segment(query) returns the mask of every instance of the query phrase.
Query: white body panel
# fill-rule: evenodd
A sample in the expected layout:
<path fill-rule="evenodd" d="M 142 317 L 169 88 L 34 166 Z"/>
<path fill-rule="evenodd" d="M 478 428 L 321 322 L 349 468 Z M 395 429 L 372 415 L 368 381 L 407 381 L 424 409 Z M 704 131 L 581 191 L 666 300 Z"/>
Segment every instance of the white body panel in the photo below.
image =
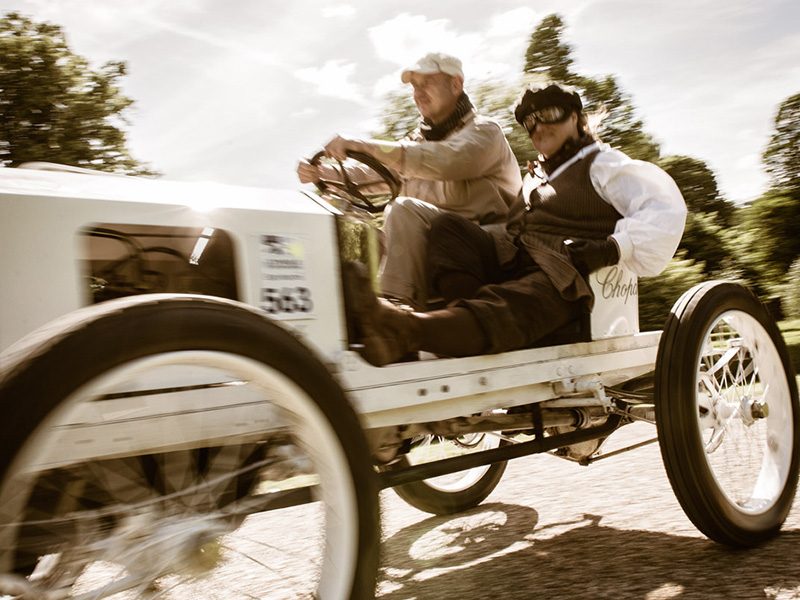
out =
<path fill-rule="evenodd" d="M 360 416 L 365 429 L 434 421 L 508 407 L 551 400 L 571 391 L 595 404 L 599 401 L 592 393 L 645 373 L 653 368 L 661 332 L 651 332 L 635 336 L 485 356 L 404 363 L 378 368 L 365 363 L 356 353 L 346 352 L 340 355 L 338 378 Z M 89 457 L 112 457 L 226 443 L 230 439 L 240 443 L 263 433 L 266 428 L 263 397 L 252 397 L 247 389 L 234 386 L 220 389 L 137 396 L 82 405 L 63 426 L 68 432 L 50 458 L 50 467 L 82 461 Z M 198 410 L 213 411 L 213 422 L 198 415 Z M 155 387 L 162 382 L 148 382 Z"/>
<path fill-rule="evenodd" d="M 290 237 L 302 241 L 307 274 L 314 302 L 313 312 L 300 318 L 281 318 L 287 324 L 300 331 L 312 346 L 325 355 L 332 355 L 344 346 L 344 335 L 334 211 L 304 193 L 196 183 L 181 183 L 123 177 L 28 171 L 21 169 L 0 169 L 0 351 L 47 322 L 89 304 L 86 276 L 78 260 L 83 250 L 79 233 L 82 228 L 98 223 L 112 223 L 191 227 L 212 227 L 226 231 L 233 240 L 241 302 L 257 306 L 263 286 L 261 236 L 271 234 Z"/>
<path fill-rule="evenodd" d="M 558 396 L 554 383 L 567 388 L 577 385 L 590 395 L 597 384 L 614 385 L 650 371 L 655 362 L 661 332 L 649 332 L 634 336 L 472 357 L 401 363 L 378 369 L 367 364 L 357 355 L 350 353 L 342 365 L 341 381 L 368 427 L 373 427 L 431 421 L 551 399 Z"/>

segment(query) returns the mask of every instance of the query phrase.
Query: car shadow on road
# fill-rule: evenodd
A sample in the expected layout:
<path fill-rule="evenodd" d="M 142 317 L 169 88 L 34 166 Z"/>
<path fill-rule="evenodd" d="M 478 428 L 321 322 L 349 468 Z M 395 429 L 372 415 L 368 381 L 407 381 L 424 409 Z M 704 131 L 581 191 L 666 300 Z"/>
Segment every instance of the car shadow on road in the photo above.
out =
<path fill-rule="evenodd" d="M 587 515 L 574 521 L 537 527 L 538 515 L 532 508 L 494 502 L 455 516 L 430 518 L 399 531 L 384 541 L 377 596 L 388 600 L 458 598 L 634 599 L 708 599 L 800 598 L 800 562 L 796 559 L 800 545 L 800 531 L 789 530 L 764 545 L 746 550 L 734 550 L 705 539 L 643 530 L 623 530 L 603 525 L 601 516 Z"/>

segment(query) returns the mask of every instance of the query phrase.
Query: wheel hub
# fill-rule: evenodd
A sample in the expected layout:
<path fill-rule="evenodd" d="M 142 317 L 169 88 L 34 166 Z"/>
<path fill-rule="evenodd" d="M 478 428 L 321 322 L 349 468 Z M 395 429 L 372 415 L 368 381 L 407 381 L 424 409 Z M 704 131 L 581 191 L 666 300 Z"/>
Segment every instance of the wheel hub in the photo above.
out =
<path fill-rule="evenodd" d="M 745 422 L 750 425 L 756 422 L 757 420 L 767 418 L 769 415 L 769 408 L 767 402 L 761 402 L 753 398 L 745 397 L 743 400 L 743 408 L 742 413 L 745 418 Z"/>
<path fill-rule="evenodd" d="M 169 573 L 190 573 L 196 575 L 213 569 L 219 562 L 221 555 L 218 539 L 232 529 L 221 516 L 210 514 L 195 514 L 183 516 L 158 515 L 155 510 L 127 517 L 109 537 L 96 543 L 95 547 L 102 558 L 124 566 L 130 575 L 138 579 L 147 578 L 154 580 Z"/>

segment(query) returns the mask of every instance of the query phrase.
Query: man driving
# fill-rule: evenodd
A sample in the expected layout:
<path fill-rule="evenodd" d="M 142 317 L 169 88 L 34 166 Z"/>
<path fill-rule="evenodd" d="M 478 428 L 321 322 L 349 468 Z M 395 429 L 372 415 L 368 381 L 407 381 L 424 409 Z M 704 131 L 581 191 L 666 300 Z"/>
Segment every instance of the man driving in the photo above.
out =
<path fill-rule="evenodd" d="M 379 271 L 381 293 L 418 309 L 424 309 L 428 295 L 428 276 L 426 268 L 427 239 L 431 221 L 442 211 L 458 214 L 479 225 L 504 223 L 509 209 L 522 186 L 518 164 L 499 124 L 493 120 L 478 114 L 463 89 L 464 79 L 461 60 L 446 54 L 431 52 L 401 72 L 401 81 L 412 86 L 414 100 L 421 117 L 419 127 L 404 140 L 395 142 L 371 139 L 359 139 L 335 136 L 324 148 L 330 158 L 344 160 L 348 150 L 366 153 L 376 158 L 399 176 L 402 182 L 401 194 L 385 209 L 386 252 Z M 337 177 L 331 167 L 317 166 L 301 160 L 297 172 L 301 183 L 316 182 L 322 176 L 329 179 Z M 357 181 L 361 173 L 354 169 L 349 175 Z"/>

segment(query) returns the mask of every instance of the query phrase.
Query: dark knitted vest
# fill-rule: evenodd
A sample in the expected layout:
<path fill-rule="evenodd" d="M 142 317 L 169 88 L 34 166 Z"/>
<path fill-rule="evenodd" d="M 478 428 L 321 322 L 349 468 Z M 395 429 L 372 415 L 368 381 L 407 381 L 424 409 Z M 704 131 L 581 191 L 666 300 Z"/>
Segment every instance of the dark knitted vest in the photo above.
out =
<path fill-rule="evenodd" d="M 594 152 L 570 166 L 553 181 L 544 183 L 533 190 L 530 196 L 530 209 L 522 217 L 524 221 L 524 230 L 533 234 L 540 233 L 567 238 L 604 239 L 614 232 L 616 222 L 622 217 L 617 210 L 601 198 L 592 185 L 589 171 L 598 152 Z"/>

